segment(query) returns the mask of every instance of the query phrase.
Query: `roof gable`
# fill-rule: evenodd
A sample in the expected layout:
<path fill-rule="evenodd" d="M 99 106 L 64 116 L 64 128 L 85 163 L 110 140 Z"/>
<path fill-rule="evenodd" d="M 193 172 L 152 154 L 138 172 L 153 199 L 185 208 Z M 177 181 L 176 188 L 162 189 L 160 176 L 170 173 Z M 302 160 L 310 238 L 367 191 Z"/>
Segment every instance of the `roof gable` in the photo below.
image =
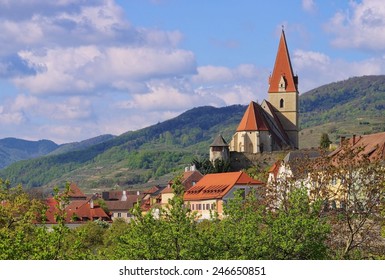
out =
<path fill-rule="evenodd" d="M 282 30 L 281 36 L 276 57 L 273 73 L 270 77 L 269 82 L 269 93 L 282 91 L 279 87 L 280 83 L 283 78 L 284 81 L 284 91 L 289 92 L 297 92 L 297 77 L 294 77 L 290 58 L 287 46 L 284 30 Z"/>
<path fill-rule="evenodd" d="M 227 147 L 229 146 L 220 133 L 219 135 L 217 135 L 213 142 L 210 146 L 211 147 Z"/>
<path fill-rule="evenodd" d="M 69 192 L 68 194 L 69 198 L 82 198 L 86 199 L 86 196 L 75 183 L 71 183 L 69 187 Z"/>
<path fill-rule="evenodd" d="M 263 110 L 260 105 L 255 102 L 251 101 L 243 116 L 243 117 L 237 128 L 237 132 L 244 131 L 268 131 L 269 129 L 265 118 L 263 112 Z"/>

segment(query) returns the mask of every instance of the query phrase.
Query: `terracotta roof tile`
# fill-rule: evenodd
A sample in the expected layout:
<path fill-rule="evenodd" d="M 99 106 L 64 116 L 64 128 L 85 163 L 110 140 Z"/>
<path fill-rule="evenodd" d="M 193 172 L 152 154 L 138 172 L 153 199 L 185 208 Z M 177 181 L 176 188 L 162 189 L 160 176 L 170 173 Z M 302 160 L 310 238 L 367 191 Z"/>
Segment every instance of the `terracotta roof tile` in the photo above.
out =
<path fill-rule="evenodd" d="M 282 76 L 284 77 L 286 84 L 286 92 L 297 92 L 297 83 L 296 81 L 297 77 L 294 77 L 292 67 L 288 50 L 284 31 L 282 30 L 281 36 L 278 49 L 273 72 L 269 80 L 269 93 L 274 92 L 280 92 L 278 87 Z"/>
<path fill-rule="evenodd" d="M 255 102 L 252 101 L 246 110 L 240 123 L 238 126 L 237 131 L 268 131 L 269 129 L 261 106 Z"/>
<path fill-rule="evenodd" d="M 84 198 L 85 200 L 86 196 L 75 183 L 71 183 L 69 189 L 69 197 L 72 198 Z"/>
<path fill-rule="evenodd" d="M 184 198 L 186 201 L 193 200 L 201 200 L 223 198 L 234 185 L 263 185 L 263 183 L 250 177 L 245 173 L 241 171 L 237 172 L 220 173 L 212 174 L 208 174 L 203 177 L 196 185 L 192 187 L 185 193 Z"/>
<path fill-rule="evenodd" d="M 375 134 L 354 136 L 345 140 L 348 145 L 353 148 L 360 148 L 363 150 L 358 154 L 361 156 L 367 156 L 371 160 L 379 159 L 381 160 L 385 160 L 385 132 Z M 333 157 L 343 151 L 343 149 L 341 146 L 328 155 Z"/>

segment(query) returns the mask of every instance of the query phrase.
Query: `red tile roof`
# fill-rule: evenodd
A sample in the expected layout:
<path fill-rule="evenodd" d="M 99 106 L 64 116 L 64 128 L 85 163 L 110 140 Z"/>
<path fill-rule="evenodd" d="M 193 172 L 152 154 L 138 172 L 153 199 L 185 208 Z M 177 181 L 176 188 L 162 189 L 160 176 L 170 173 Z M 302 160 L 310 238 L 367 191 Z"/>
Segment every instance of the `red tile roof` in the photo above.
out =
<path fill-rule="evenodd" d="M 78 200 L 74 200 L 70 201 L 68 205 L 66 206 L 64 210 L 66 214 L 66 223 L 79 222 L 98 219 L 109 220 L 110 218 L 100 206 L 93 202 L 93 207 L 91 207 L 91 199 L 80 199 Z M 45 222 L 55 224 L 56 222 L 55 217 L 57 213 L 58 215 L 57 202 L 54 198 L 49 198 L 45 201 L 48 208 L 46 212 L 47 221 Z M 75 217 L 77 217 L 77 221 L 72 220 Z"/>
<path fill-rule="evenodd" d="M 241 121 L 238 126 L 237 131 L 268 131 L 269 129 L 268 125 L 264 116 L 263 110 L 261 106 L 255 102 L 252 101 L 245 112 Z"/>
<path fill-rule="evenodd" d="M 358 156 L 367 156 L 370 160 L 374 160 L 378 159 L 381 160 L 385 160 L 385 132 L 367 135 L 354 136 L 345 140 L 349 147 L 354 148 L 352 149 L 359 148 L 363 150 L 359 152 Z M 330 156 L 333 157 L 342 152 L 343 152 L 343 147 L 341 146 L 331 153 Z"/>
<path fill-rule="evenodd" d="M 75 183 L 71 183 L 69 189 L 69 198 L 84 198 L 85 200 L 86 196 Z"/>
<path fill-rule="evenodd" d="M 263 183 L 250 177 L 245 173 L 241 171 L 237 172 L 220 173 L 212 174 L 208 174 L 203 177 L 196 185 L 192 187 L 185 193 L 184 198 L 187 201 L 195 200 L 218 199 L 222 198 L 236 185 L 263 185 Z"/>
<path fill-rule="evenodd" d="M 278 87 L 282 76 L 285 78 L 286 84 L 286 92 L 297 92 L 297 85 L 296 81 L 297 77 L 294 77 L 291 63 L 286 41 L 284 30 L 282 30 L 281 36 L 278 49 L 273 72 L 269 80 L 269 93 L 274 92 L 280 92 Z"/>

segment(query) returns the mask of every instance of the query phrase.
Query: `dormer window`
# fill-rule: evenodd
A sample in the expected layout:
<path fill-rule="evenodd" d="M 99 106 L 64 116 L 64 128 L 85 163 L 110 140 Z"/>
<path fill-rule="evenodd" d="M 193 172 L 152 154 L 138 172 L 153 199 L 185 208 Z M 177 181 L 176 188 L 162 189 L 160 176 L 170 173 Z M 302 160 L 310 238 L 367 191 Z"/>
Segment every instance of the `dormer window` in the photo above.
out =
<path fill-rule="evenodd" d="M 286 81 L 284 77 L 285 76 L 281 76 L 279 83 L 279 84 L 278 88 L 279 92 L 283 92 L 286 91 Z"/>

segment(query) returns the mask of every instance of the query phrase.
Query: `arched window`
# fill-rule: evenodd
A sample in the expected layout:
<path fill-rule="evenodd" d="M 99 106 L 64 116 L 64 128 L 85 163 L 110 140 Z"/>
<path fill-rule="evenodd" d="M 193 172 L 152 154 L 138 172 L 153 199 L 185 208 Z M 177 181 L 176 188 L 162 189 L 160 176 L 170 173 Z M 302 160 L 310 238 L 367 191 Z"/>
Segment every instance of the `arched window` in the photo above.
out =
<path fill-rule="evenodd" d="M 280 99 L 280 108 L 284 108 L 284 100 L 282 99 Z"/>

